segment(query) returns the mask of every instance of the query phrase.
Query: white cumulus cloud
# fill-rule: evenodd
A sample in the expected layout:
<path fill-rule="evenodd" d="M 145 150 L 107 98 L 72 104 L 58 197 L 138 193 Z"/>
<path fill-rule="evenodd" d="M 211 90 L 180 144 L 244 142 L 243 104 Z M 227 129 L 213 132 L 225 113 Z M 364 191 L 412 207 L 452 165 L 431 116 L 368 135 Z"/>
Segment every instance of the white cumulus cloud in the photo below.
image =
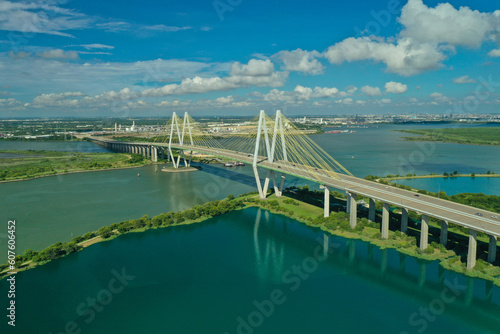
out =
<path fill-rule="evenodd" d="M 477 83 L 477 81 L 476 80 L 469 77 L 469 75 L 465 75 L 458 78 L 453 79 L 453 82 L 457 84 L 473 83 Z"/>
<path fill-rule="evenodd" d="M 491 57 L 500 57 L 500 49 L 495 49 L 493 50 L 492 50 L 487 54 Z"/>
<path fill-rule="evenodd" d="M 382 94 L 380 88 L 378 87 L 372 87 L 367 85 L 360 88 L 361 92 L 368 96 L 378 96 Z"/>
<path fill-rule="evenodd" d="M 323 55 L 333 64 L 341 64 L 345 62 L 368 60 L 385 63 L 388 71 L 405 76 L 409 76 L 418 74 L 424 71 L 436 69 L 440 67 L 442 61 L 446 59 L 445 55 L 441 50 L 430 44 L 417 42 L 411 38 L 403 38 L 394 43 L 383 40 L 368 37 L 354 38 L 350 37 L 328 48 Z"/>
<path fill-rule="evenodd" d="M 409 0 L 407 4 L 403 7 L 399 21 L 404 26 L 404 30 L 400 33 L 402 37 L 410 37 L 422 43 L 443 43 L 458 46 L 478 47 L 485 41 L 491 39 L 500 32 L 500 11 L 496 11 L 491 13 L 485 13 L 470 9 L 469 7 L 463 6 L 458 9 L 454 8 L 450 3 L 440 3 L 436 7 L 431 8 L 425 5 L 422 0 Z"/>
<path fill-rule="evenodd" d="M 291 51 L 281 51 L 275 55 L 278 58 L 283 62 L 285 70 L 290 71 L 294 71 L 315 75 L 319 74 L 323 74 L 325 68 L 317 58 L 322 56 L 318 51 L 309 51 L 299 49 L 301 48 Z"/>
<path fill-rule="evenodd" d="M 408 88 L 407 85 L 397 82 L 391 81 L 385 84 L 385 89 L 387 93 L 401 94 L 407 92 Z"/>
<path fill-rule="evenodd" d="M 58 59 L 79 59 L 78 52 L 74 51 L 65 51 L 61 49 L 50 49 L 52 50 L 48 50 L 38 53 L 39 56 L 43 58 Z"/>

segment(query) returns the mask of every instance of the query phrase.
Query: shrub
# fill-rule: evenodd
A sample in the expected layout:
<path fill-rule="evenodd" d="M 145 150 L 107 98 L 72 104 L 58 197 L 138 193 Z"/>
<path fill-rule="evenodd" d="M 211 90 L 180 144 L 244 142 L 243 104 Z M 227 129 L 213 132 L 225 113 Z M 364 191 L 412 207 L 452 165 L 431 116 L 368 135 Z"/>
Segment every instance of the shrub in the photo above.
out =
<path fill-rule="evenodd" d="M 432 246 L 430 245 L 424 250 L 422 251 L 426 254 L 433 254 L 435 250 L 436 249 Z"/>

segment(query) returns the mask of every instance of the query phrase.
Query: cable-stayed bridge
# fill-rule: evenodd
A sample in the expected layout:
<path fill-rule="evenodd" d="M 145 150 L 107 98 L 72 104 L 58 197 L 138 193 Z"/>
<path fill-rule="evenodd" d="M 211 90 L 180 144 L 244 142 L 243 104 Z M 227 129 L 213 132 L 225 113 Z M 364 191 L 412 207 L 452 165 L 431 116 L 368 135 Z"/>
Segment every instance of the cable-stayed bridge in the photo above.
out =
<path fill-rule="evenodd" d="M 476 262 L 477 242 L 477 231 L 489 234 L 488 261 L 492 262 L 496 261 L 497 239 L 500 235 L 500 220 L 495 213 L 402 189 L 355 177 L 282 114 L 278 110 L 273 120 L 262 111 L 252 121 L 226 127 L 218 126 L 204 126 L 190 117 L 186 112 L 182 119 L 174 112 L 161 135 L 155 137 L 153 143 L 116 141 L 111 139 L 92 137 L 93 141 L 114 151 L 140 153 L 157 162 L 158 152 L 163 152 L 172 162 L 174 168 L 179 168 L 181 164 L 189 167 L 193 154 L 203 154 L 246 163 L 252 165 L 260 197 L 265 199 L 271 183 L 276 195 L 281 197 L 286 175 L 291 175 L 318 183 L 325 192 L 324 205 L 324 216 L 328 218 L 330 211 L 330 188 L 347 192 L 347 211 L 350 216 L 350 226 L 355 228 L 357 220 L 357 206 L 356 199 L 358 195 L 369 198 L 369 220 L 375 221 L 375 200 L 383 203 L 381 231 L 381 237 L 387 239 L 389 235 L 389 205 L 402 208 L 401 232 L 406 233 L 408 225 L 408 209 L 422 214 L 420 241 L 419 245 L 422 250 L 428 248 L 429 216 L 441 219 L 441 243 L 446 245 L 448 238 L 448 224 L 453 223 L 470 229 L 467 268 L 473 268 Z M 266 174 L 262 183 L 258 167 L 265 169 Z"/>

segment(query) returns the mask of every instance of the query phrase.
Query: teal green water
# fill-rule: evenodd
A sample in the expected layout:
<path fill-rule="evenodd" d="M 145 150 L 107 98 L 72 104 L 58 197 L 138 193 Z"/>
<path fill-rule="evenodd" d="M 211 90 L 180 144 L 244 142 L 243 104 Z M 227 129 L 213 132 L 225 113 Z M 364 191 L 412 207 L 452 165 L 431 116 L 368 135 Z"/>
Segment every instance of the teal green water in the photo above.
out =
<path fill-rule="evenodd" d="M 74 237 L 113 223 L 141 217 L 146 214 L 151 216 L 170 211 L 180 211 L 208 201 L 225 198 L 230 194 L 239 194 L 255 190 L 253 184 L 247 185 L 243 175 L 234 173 L 230 179 L 206 172 L 172 173 L 160 172 L 162 166 L 155 165 L 138 168 L 62 175 L 19 182 L 0 183 L 0 202 L 4 208 L 0 211 L 0 221 L 6 222 L 10 219 L 15 219 L 17 223 L 17 250 L 22 251 L 28 248 L 40 250 L 58 241 L 69 241 Z M 0 249 L 6 249 L 6 231 L 0 231 Z"/>
<path fill-rule="evenodd" d="M 86 250 L 28 272 L 18 274 L 16 280 L 16 330 L 9 329 L 4 318 L 0 325 L 1 333 L 60 333 L 70 325 L 84 333 L 290 333 L 421 333 L 498 333 L 500 293 L 497 288 L 487 287 L 484 281 L 468 279 L 460 275 L 440 270 L 436 262 L 422 262 L 390 250 L 381 250 L 363 242 L 330 237 L 325 248 L 324 233 L 290 219 L 253 208 L 218 217 L 201 224 L 149 231 L 141 234 L 128 234 L 112 241 L 91 246 Z M 0 283 L 0 295 L 6 295 L 7 284 L 4 279 Z M 130 276 L 121 283 L 116 280 L 116 272 Z M 240 316 L 247 325 L 238 331 Z M 0 308 L 6 310 L 6 298 L 1 298 Z M 256 304 L 266 307 L 261 312 Z M 91 306 L 100 311 L 88 311 Z M 273 299 L 276 303 L 264 302 Z"/>
<path fill-rule="evenodd" d="M 63 151 L 73 151 L 94 153 L 105 152 L 110 152 L 110 151 L 102 147 L 86 141 L 75 142 L 71 141 L 51 142 L 45 142 L 11 141 L 0 141 L 0 150 L 40 150 Z"/>
<path fill-rule="evenodd" d="M 421 128 L 458 127 L 471 127 L 460 125 L 381 125 L 377 127 L 361 128 L 352 128 L 358 132 L 346 134 L 324 134 L 311 136 L 317 143 L 355 175 L 361 177 L 372 175 L 384 176 L 390 174 L 405 175 L 409 173 L 415 173 L 421 175 L 433 173 L 440 173 L 457 171 L 461 173 L 485 173 L 489 170 L 500 173 L 500 146 L 490 146 L 466 145 L 450 143 L 407 141 L 401 137 L 409 137 L 413 135 L 398 132 L 392 130 Z"/>
<path fill-rule="evenodd" d="M 449 195 L 467 192 L 474 193 L 482 193 L 490 195 L 500 195 L 500 178 L 474 177 L 476 178 L 466 177 L 461 177 L 457 178 L 439 178 L 419 179 L 395 180 L 392 182 L 410 186 L 417 189 L 423 189 L 434 192 L 445 191 Z"/>

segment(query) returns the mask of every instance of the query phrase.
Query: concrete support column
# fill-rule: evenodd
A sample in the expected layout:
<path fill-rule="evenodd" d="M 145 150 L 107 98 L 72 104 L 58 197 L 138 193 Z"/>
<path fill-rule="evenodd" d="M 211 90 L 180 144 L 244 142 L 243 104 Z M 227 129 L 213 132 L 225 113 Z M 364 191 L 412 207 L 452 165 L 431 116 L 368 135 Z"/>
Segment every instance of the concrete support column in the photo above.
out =
<path fill-rule="evenodd" d="M 275 195 L 277 197 L 281 197 L 282 195 L 282 193 L 278 184 L 276 178 L 275 172 L 272 170 L 271 169 L 270 174 L 271 178 L 273 182 L 273 186 Z"/>
<path fill-rule="evenodd" d="M 285 176 L 282 172 L 279 185 L 279 191 L 281 195 L 284 187 L 285 180 Z"/>
<path fill-rule="evenodd" d="M 488 262 L 492 263 L 495 262 L 496 258 L 497 246 L 497 240 L 496 236 L 490 235 L 489 238 L 488 257 Z"/>
<path fill-rule="evenodd" d="M 468 250 L 467 263 L 467 269 L 472 269 L 474 268 L 476 264 L 477 254 L 477 231 L 475 230 L 470 229 L 469 240 Z"/>
<path fill-rule="evenodd" d="M 422 215 L 421 227 L 420 242 L 420 248 L 421 250 L 425 250 L 428 246 L 428 237 L 429 223 L 428 225 L 429 218 L 426 214 Z"/>
<path fill-rule="evenodd" d="M 382 239 L 388 239 L 389 223 L 389 204 L 387 203 L 383 203 L 383 213 L 382 218 L 381 235 Z"/>
<path fill-rule="evenodd" d="M 369 212 L 368 219 L 373 222 L 375 222 L 375 202 L 374 200 L 370 198 L 369 201 Z"/>
<path fill-rule="evenodd" d="M 328 187 L 326 186 L 319 187 L 324 189 L 324 218 L 329 217 L 330 213 L 330 192 Z"/>
<path fill-rule="evenodd" d="M 350 213 L 350 205 L 351 197 L 350 197 L 348 192 L 346 192 L 346 213 Z"/>
<path fill-rule="evenodd" d="M 158 151 L 157 147 L 152 147 L 152 161 L 154 162 L 158 162 Z"/>
<path fill-rule="evenodd" d="M 448 235 L 448 223 L 446 220 L 442 220 L 441 223 L 440 242 L 441 244 L 445 246 L 447 245 Z"/>
<path fill-rule="evenodd" d="M 406 208 L 402 208 L 401 225 L 401 232 L 406 234 L 407 233 L 408 223 L 408 211 Z"/>
<path fill-rule="evenodd" d="M 349 207 L 350 216 L 349 218 L 350 222 L 350 226 L 351 228 L 355 228 L 357 224 L 357 195 L 353 193 L 348 193 L 348 198 L 350 198 L 351 199 L 347 202 L 350 204 Z"/>

